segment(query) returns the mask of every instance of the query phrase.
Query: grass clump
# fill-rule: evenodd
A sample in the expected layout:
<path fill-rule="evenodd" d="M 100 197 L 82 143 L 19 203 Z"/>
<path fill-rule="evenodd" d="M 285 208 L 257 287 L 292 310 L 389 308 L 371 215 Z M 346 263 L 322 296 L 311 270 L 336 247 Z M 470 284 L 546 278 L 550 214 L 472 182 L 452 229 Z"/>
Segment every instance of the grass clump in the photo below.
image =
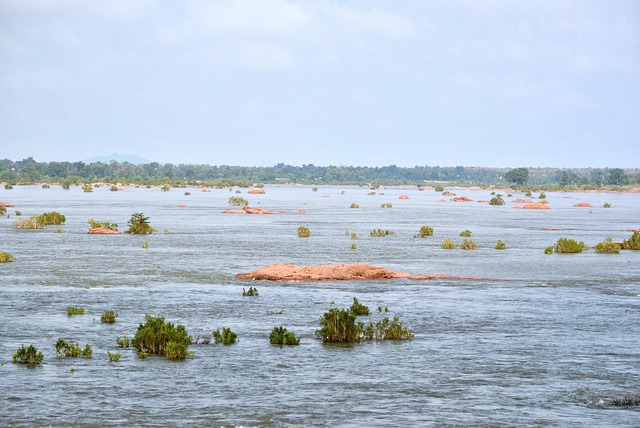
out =
<path fill-rule="evenodd" d="M 68 344 L 63 338 L 59 338 L 55 346 L 56 353 L 57 353 L 59 358 L 67 357 L 76 358 L 81 356 L 85 358 L 91 358 L 92 354 L 92 348 L 88 343 L 82 351 L 77 342 L 74 346 L 74 344 Z"/>
<path fill-rule="evenodd" d="M 332 308 L 319 319 L 321 328 L 315 332 L 316 336 L 321 339 L 326 343 L 359 342 L 363 339 L 362 334 L 364 327 L 364 323 L 356 321 L 356 315 L 349 310 L 336 308 Z"/>
<path fill-rule="evenodd" d="M 578 242 L 572 239 L 564 238 L 560 238 L 556 243 L 553 248 L 555 253 L 580 253 L 584 251 L 588 250 L 588 248 L 583 241 Z"/>
<path fill-rule="evenodd" d="M 411 340 L 414 336 L 413 332 L 404 327 L 402 322 L 400 322 L 398 316 L 394 316 L 391 322 L 387 316 L 374 324 L 370 323 L 365 329 L 365 337 L 368 341 L 374 339 L 379 341 L 382 340 Z"/>
<path fill-rule="evenodd" d="M 116 322 L 116 317 L 117 319 L 118 315 L 115 311 L 111 310 L 109 310 L 104 312 L 101 316 L 101 322 L 104 323 L 112 324 Z"/>
<path fill-rule="evenodd" d="M 242 197 L 238 196 L 230 196 L 228 200 L 228 205 L 235 206 L 244 206 L 248 205 L 248 200 Z"/>
<path fill-rule="evenodd" d="M 129 229 L 125 231 L 125 233 L 132 234 L 150 234 L 155 232 L 155 229 L 150 226 L 149 221 L 149 217 L 145 217 L 143 213 L 134 213 L 128 221 Z"/>
<path fill-rule="evenodd" d="M 7 252 L 0 252 L 0 263 L 5 263 L 12 262 L 15 260 L 13 255 Z"/>
<path fill-rule="evenodd" d="M 107 354 L 108 354 L 109 362 L 119 362 L 121 355 L 120 353 L 112 353 L 108 351 Z"/>
<path fill-rule="evenodd" d="M 43 359 L 43 354 L 37 350 L 38 349 L 31 344 L 26 348 L 23 344 L 12 356 L 12 362 L 15 363 L 25 364 L 29 367 L 32 367 L 36 365 L 41 363 Z"/>
<path fill-rule="evenodd" d="M 297 231 L 298 238 L 299 237 L 310 237 L 310 231 L 307 227 L 301 226 L 300 226 Z"/>
<path fill-rule="evenodd" d="M 180 324 L 176 327 L 173 323 L 165 322 L 163 317 L 154 317 L 146 314 L 146 323 L 140 324 L 131 343 L 138 351 L 138 356 L 143 359 L 147 354 L 162 355 L 171 360 L 182 360 L 189 354 L 188 347 L 192 339 L 188 334 L 184 326 Z"/>
<path fill-rule="evenodd" d="M 355 203 L 352 203 L 349 208 L 356 209 L 356 208 L 360 208 L 359 204 Z"/>
<path fill-rule="evenodd" d="M 467 229 L 460 232 L 459 236 L 464 237 L 470 237 L 472 236 L 472 232 L 469 230 Z"/>
<path fill-rule="evenodd" d="M 368 307 L 368 306 L 365 305 L 360 303 L 356 297 L 353 298 L 353 303 L 350 308 L 350 312 L 357 316 L 364 315 L 370 315 L 370 311 Z"/>
<path fill-rule="evenodd" d="M 441 242 L 441 248 L 446 249 L 455 249 L 456 245 L 451 239 L 447 239 Z"/>
<path fill-rule="evenodd" d="M 597 253 L 618 254 L 622 248 L 622 246 L 614 241 L 608 236 L 605 240 L 597 244 L 594 248 Z"/>
<path fill-rule="evenodd" d="M 357 244 L 355 243 L 351 243 L 350 248 L 352 250 L 356 250 L 357 248 Z"/>
<path fill-rule="evenodd" d="M 131 344 L 129 339 L 126 335 L 122 337 L 116 337 L 116 344 L 120 347 L 129 347 Z"/>
<path fill-rule="evenodd" d="M 218 330 L 212 332 L 214 339 L 215 343 L 221 343 L 224 345 L 230 345 L 236 343 L 237 339 L 237 334 L 227 327 L 224 327 L 221 332 L 218 328 Z"/>
<path fill-rule="evenodd" d="M 465 238 L 460 246 L 461 249 L 464 250 L 475 250 L 477 247 L 476 243 L 472 240 L 469 240 Z"/>
<path fill-rule="evenodd" d="M 299 337 L 296 337 L 294 333 L 289 331 L 283 326 L 274 327 L 269 337 L 271 345 L 272 344 L 283 346 L 286 345 L 292 345 L 294 346 L 299 345 L 300 339 Z"/>
<path fill-rule="evenodd" d="M 71 306 L 67 308 L 67 314 L 68 316 L 77 315 L 83 315 L 85 311 L 82 307 Z"/>
<path fill-rule="evenodd" d="M 622 246 L 623 249 L 628 250 L 640 250 L 640 232 L 634 232 L 630 239 L 623 241 Z"/>
<path fill-rule="evenodd" d="M 376 229 L 370 232 L 370 234 L 371 237 L 382 237 L 386 236 L 395 235 L 395 233 L 394 231 L 378 229 Z"/>
<path fill-rule="evenodd" d="M 111 223 L 107 221 L 102 222 L 96 221 L 95 220 L 91 218 L 88 222 L 90 225 L 90 229 L 100 228 L 104 228 L 115 231 L 118 231 L 118 225 L 114 223 Z"/>
<path fill-rule="evenodd" d="M 112 185 L 109 190 L 113 192 L 117 192 L 119 189 L 118 190 L 117 186 Z"/>
<path fill-rule="evenodd" d="M 423 227 L 422 225 L 419 231 L 414 237 L 417 237 L 424 238 L 428 236 L 433 236 L 433 228 L 425 225 Z"/>
<path fill-rule="evenodd" d="M 393 207 L 392 203 L 383 203 L 382 205 L 381 203 L 381 208 L 391 208 Z"/>
<path fill-rule="evenodd" d="M 257 288 L 252 287 L 251 286 L 247 292 L 243 287 L 242 294 L 244 296 L 258 296 L 259 294 Z"/>
<path fill-rule="evenodd" d="M 495 246 L 495 249 L 498 250 L 504 250 L 506 249 L 506 245 L 500 240 L 498 240 Z"/>
<path fill-rule="evenodd" d="M 7 208 L 3 206 L 0 205 L 0 215 L 4 216 L 7 212 Z"/>

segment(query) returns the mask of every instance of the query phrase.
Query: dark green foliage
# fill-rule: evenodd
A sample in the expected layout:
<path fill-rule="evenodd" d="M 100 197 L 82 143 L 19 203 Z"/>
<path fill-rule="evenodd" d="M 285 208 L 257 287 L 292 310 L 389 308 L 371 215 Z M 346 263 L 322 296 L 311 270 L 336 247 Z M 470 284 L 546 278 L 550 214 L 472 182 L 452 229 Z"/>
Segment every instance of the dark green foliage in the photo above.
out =
<path fill-rule="evenodd" d="M 640 250 L 640 232 L 635 231 L 637 232 L 634 232 L 630 239 L 623 241 L 622 248 L 626 250 Z"/>
<path fill-rule="evenodd" d="M 307 227 L 301 226 L 300 226 L 297 231 L 298 238 L 299 237 L 310 237 L 310 231 Z"/>
<path fill-rule="evenodd" d="M 608 237 L 605 240 L 597 244 L 594 248 L 597 253 L 618 254 L 622 248 L 620 244 L 613 242 L 612 238 Z"/>
<path fill-rule="evenodd" d="M 285 345 L 299 345 L 300 339 L 296 337 L 294 333 L 287 331 L 287 329 L 282 326 L 274 327 L 269 337 L 271 342 L 269 343 L 282 346 Z"/>
<path fill-rule="evenodd" d="M 86 345 L 82 352 L 82 356 L 85 358 L 91 358 L 92 356 L 92 349 L 90 345 L 88 344 L 86 344 Z"/>
<path fill-rule="evenodd" d="M 504 178 L 507 182 L 515 184 L 523 184 L 527 182 L 529 178 L 529 168 L 515 168 L 506 173 Z"/>
<path fill-rule="evenodd" d="M 58 354 L 59 358 L 68 357 L 76 358 L 81 356 L 85 358 L 91 358 L 92 354 L 92 348 L 88 343 L 83 350 L 81 350 L 78 343 L 74 344 L 68 344 L 63 338 L 59 338 L 55 346 L 56 353 Z"/>
<path fill-rule="evenodd" d="M 368 315 L 370 314 L 370 310 L 367 306 L 362 304 L 358 301 L 356 297 L 354 297 L 353 302 L 353 303 L 350 308 L 351 313 L 352 313 L 357 316 L 364 315 Z"/>
<path fill-rule="evenodd" d="M 107 354 L 108 354 L 109 362 L 119 362 L 121 355 L 120 353 L 112 353 L 108 351 Z"/>
<path fill-rule="evenodd" d="M 5 184 L 4 187 L 6 190 L 10 190 L 14 188 L 13 187 L 11 184 Z"/>
<path fill-rule="evenodd" d="M 465 238 L 462 244 L 460 244 L 460 248 L 464 250 L 475 250 L 477 247 L 476 243 L 472 240 L 469 240 Z"/>
<path fill-rule="evenodd" d="M 143 213 L 134 213 L 128 222 L 129 228 L 125 233 L 132 234 L 149 234 L 155 232 L 155 229 L 151 227 L 148 221 L 150 217 L 145 217 Z"/>
<path fill-rule="evenodd" d="M 101 316 L 101 322 L 111 324 L 116 322 L 116 318 L 118 317 L 118 314 L 112 310 L 109 310 L 104 312 Z"/>
<path fill-rule="evenodd" d="M 554 253 L 580 253 L 584 251 L 588 250 L 588 248 L 583 241 L 578 242 L 572 239 L 564 238 L 560 238 L 554 246 Z"/>
<path fill-rule="evenodd" d="M 51 225 L 58 225 L 66 222 L 66 217 L 58 212 L 46 212 L 41 215 L 37 217 L 37 221 L 44 226 Z"/>
<path fill-rule="evenodd" d="M 12 262 L 15 260 L 13 255 L 7 252 L 0 252 L 0 263 L 3 263 Z"/>
<path fill-rule="evenodd" d="M 76 315 L 80 315 L 84 314 L 85 310 L 81 307 L 71 306 L 67 308 L 67 312 L 68 316 Z"/>
<path fill-rule="evenodd" d="M 115 186 L 111 185 L 109 190 L 113 192 L 117 192 L 119 189 Z"/>
<path fill-rule="evenodd" d="M 393 231 L 387 230 L 377 229 L 370 232 L 370 234 L 371 237 L 382 237 L 391 235 L 395 235 L 395 232 Z"/>
<path fill-rule="evenodd" d="M 130 345 L 130 341 L 128 337 L 126 335 L 122 337 L 116 337 L 116 342 L 119 347 L 129 347 Z"/>
<path fill-rule="evenodd" d="M 236 343 L 237 339 L 237 334 L 233 332 L 230 328 L 226 327 L 222 331 L 218 330 L 212 332 L 216 344 L 217 343 L 223 343 L 223 345 L 230 345 Z"/>
<path fill-rule="evenodd" d="M 505 203 L 504 198 L 503 200 L 502 195 L 499 194 L 490 199 L 489 205 L 501 206 L 499 205 L 504 205 Z"/>
<path fill-rule="evenodd" d="M 546 199 L 546 194 L 544 192 L 540 192 L 539 197 L 539 199 L 544 200 L 542 199 Z"/>
<path fill-rule="evenodd" d="M 417 237 L 424 238 L 428 236 L 432 236 L 433 234 L 433 228 L 425 225 L 426 226 L 421 226 L 420 230 L 419 230 L 418 234 L 414 235 L 414 237 Z"/>
<path fill-rule="evenodd" d="M 27 349 L 23 344 L 12 356 L 12 362 L 17 363 L 26 364 L 27 366 L 32 367 L 36 365 L 41 363 L 43 359 L 43 354 L 40 352 L 31 344 Z"/>
<path fill-rule="evenodd" d="M 191 342 L 191 338 L 186 331 L 184 326 L 179 324 L 176 328 L 171 322 L 165 322 L 163 317 L 154 317 L 146 314 L 146 323 L 140 324 L 131 343 L 138 351 L 138 356 L 143 359 L 147 354 L 162 355 L 170 359 L 184 359 L 188 354 L 187 348 Z"/>
<path fill-rule="evenodd" d="M 355 342 L 360 342 L 362 339 L 361 335 L 364 328 L 364 323 L 356 321 L 356 315 L 350 311 L 345 309 L 332 308 L 322 316 L 319 320 L 321 328 L 315 332 L 316 336 L 322 339 L 326 343 Z"/>
<path fill-rule="evenodd" d="M 495 249 L 498 250 L 502 250 L 506 249 L 506 245 L 500 240 L 498 240 L 495 246 Z"/>
<path fill-rule="evenodd" d="M 110 223 L 107 221 L 102 222 L 96 221 L 95 220 L 91 218 L 88 222 L 90 225 L 90 229 L 99 228 L 104 228 L 115 231 L 118 231 L 118 225 L 114 223 Z"/>
<path fill-rule="evenodd" d="M 470 237 L 472 236 L 472 232 L 471 231 L 467 229 L 468 230 L 462 230 L 464 231 L 460 232 L 459 236 L 464 237 Z"/>
<path fill-rule="evenodd" d="M 371 323 L 368 327 L 367 331 L 370 335 L 372 329 L 375 340 L 411 340 L 414 336 L 411 330 L 409 330 L 403 326 L 403 323 L 399 321 L 399 317 L 394 316 L 391 322 L 388 317 L 386 317 L 376 323 L 375 325 Z"/>
<path fill-rule="evenodd" d="M 230 196 L 228 200 L 228 204 L 234 206 L 244 206 L 248 205 L 248 200 L 242 197 L 236 196 Z"/>
<path fill-rule="evenodd" d="M 259 294 L 259 293 L 257 289 L 258 288 L 250 287 L 248 291 L 244 291 L 246 290 L 243 288 L 242 293 L 243 296 L 258 296 Z"/>

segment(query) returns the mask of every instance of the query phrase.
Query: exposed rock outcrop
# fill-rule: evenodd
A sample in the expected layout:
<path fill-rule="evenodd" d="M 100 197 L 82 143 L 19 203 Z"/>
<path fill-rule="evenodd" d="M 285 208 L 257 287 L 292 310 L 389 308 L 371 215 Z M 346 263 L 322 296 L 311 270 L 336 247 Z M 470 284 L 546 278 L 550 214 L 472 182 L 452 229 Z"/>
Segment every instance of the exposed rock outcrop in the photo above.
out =
<path fill-rule="evenodd" d="M 573 205 L 575 207 L 592 207 L 592 205 L 588 203 L 584 202 L 579 202 Z"/>
<path fill-rule="evenodd" d="M 404 194 L 402 195 L 401 196 L 400 194 L 399 199 L 404 200 L 410 199 L 409 198 L 409 196 Z"/>
<path fill-rule="evenodd" d="M 414 275 L 404 272 L 386 269 L 382 267 L 365 264 L 335 264 L 300 266 L 287 263 L 276 263 L 245 273 L 240 273 L 235 276 L 240 279 L 246 279 L 276 281 L 284 282 L 295 281 L 357 280 L 375 280 L 404 278 L 415 280 L 444 279 L 484 279 L 465 276 L 450 276 L 441 274 L 419 275 Z"/>
<path fill-rule="evenodd" d="M 14 207 L 14 205 L 13 204 L 3 203 L 5 202 L 0 202 L 0 206 L 3 207 Z"/>
<path fill-rule="evenodd" d="M 247 206 L 246 206 L 241 209 L 237 209 L 227 210 L 223 211 L 223 213 L 232 214 L 276 214 L 276 212 L 261 208 L 254 208 Z"/>
<path fill-rule="evenodd" d="M 261 189 L 252 189 L 247 192 L 249 194 L 264 194 L 266 193 L 265 190 Z"/>
<path fill-rule="evenodd" d="M 529 209 L 542 210 L 550 209 L 550 207 L 546 204 L 538 202 L 534 203 L 528 203 L 526 204 L 521 208 L 525 209 Z"/>
<path fill-rule="evenodd" d="M 122 234 L 122 232 L 116 231 L 107 228 L 101 227 L 97 227 L 99 228 L 93 228 L 88 231 L 88 234 L 106 234 L 110 235 L 117 234 Z"/>
<path fill-rule="evenodd" d="M 452 201 L 457 202 L 472 202 L 474 201 L 470 199 L 465 196 L 458 196 L 460 197 L 456 197 L 452 198 Z"/>

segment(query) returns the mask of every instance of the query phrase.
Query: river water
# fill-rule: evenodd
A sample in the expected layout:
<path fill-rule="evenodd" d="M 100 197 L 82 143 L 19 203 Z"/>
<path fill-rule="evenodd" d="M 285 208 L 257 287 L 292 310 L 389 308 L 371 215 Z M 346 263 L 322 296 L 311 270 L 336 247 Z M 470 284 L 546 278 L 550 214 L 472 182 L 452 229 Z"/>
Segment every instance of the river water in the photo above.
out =
<path fill-rule="evenodd" d="M 233 191 L 225 190 L 126 188 L 114 193 L 104 186 L 86 194 L 79 188 L 17 186 L 12 190 L 0 190 L 0 201 L 16 204 L 0 222 L 0 251 L 11 251 L 16 261 L 0 265 L 0 425 L 25 426 L 510 426 L 640 427 L 640 408 L 613 407 L 612 399 L 640 393 L 640 253 L 626 250 L 617 255 L 594 253 L 544 255 L 543 250 L 564 236 L 594 245 L 609 236 L 618 242 L 631 236 L 630 228 L 640 227 L 640 194 L 546 193 L 552 210 L 540 211 L 515 209 L 507 196 L 505 206 L 470 203 L 439 202 L 440 192 L 393 188 L 375 191 L 360 187 L 267 186 L 265 195 L 240 194 L 253 206 L 292 212 L 259 216 L 222 214 Z M 416 274 L 440 273 L 490 278 L 485 280 L 363 281 L 304 283 L 274 283 L 237 280 L 235 274 L 278 262 L 309 264 L 366 262 Z M 155 357 L 139 360 L 133 349 L 116 347 L 116 336 L 133 335 L 147 313 L 185 326 L 190 335 L 210 336 L 213 330 L 229 327 L 238 334 L 239 342 L 231 346 L 195 344 L 189 347 L 195 356 L 178 363 Z M 332 307 L 349 307 L 354 297 L 373 310 L 365 322 L 395 315 L 416 335 L 412 341 L 329 345 L 314 337 L 321 315 Z M 122 231 L 133 212 L 143 212 L 159 233 L 146 236 L 88 236 L 88 218 L 118 223 Z M 59 234 L 52 225 L 42 230 L 18 230 L 11 226 L 17 209 L 24 217 L 56 210 L 68 218 Z M 93 346 L 92 359 L 57 359 L 54 346 L 58 338 Z M 34 344 L 44 355 L 43 364 L 32 369 L 11 362 L 11 356 L 21 344 Z M 302 338 L 299 347 L 270 346 L 269 332 L 281 324 Z M 479 249 L 471 251 L 440 249 L 442 239 L 462 240 L 458 233 L 469 228 Z M 487 190 L 453 190 L 474 200 L 491 198 Z M 101 324 L 100 315 L 108 309 L 120 314 L 114 325 Z M 434 236 L 422 239 L 412 237 L 423 224 L 434 228 Z M 377 228 L 395 231 L 394 235 L 375 239 L 368 232 Z M 67 317 L 67 306 L 82 306 L 86 314 Z M 242 297 L 242 288 L 258 287 L 258 297 Z M 120 363 L 108 363 L 107 351 L 122 353 Z M 297 227 L 308 226 L 312 237 L 297 238 Z M 498 238 L 509 247 L 503 251 L 493 249 Z M 572 207 L 578 201 L 590 202 L 594 208 Z M 377 307 L 389 307 L 389 313 L 378 313 Z M 353 241 L 346 231 L 359 235 Z"/>

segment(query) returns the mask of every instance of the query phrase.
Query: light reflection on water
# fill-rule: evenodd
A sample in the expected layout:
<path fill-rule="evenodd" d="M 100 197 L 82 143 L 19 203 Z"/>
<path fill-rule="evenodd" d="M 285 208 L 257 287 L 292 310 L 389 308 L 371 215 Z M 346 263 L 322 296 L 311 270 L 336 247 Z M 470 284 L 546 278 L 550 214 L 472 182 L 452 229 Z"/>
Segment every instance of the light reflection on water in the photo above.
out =
<path fill-rule="evenodd" d="M 78 187 L 66 192 L 56 186 L 49 190 L 26 186 L 0 192 L 1 201 L 13 203 L 25 216 L 56 210 L 67 216 L 64 232 L 15 230 L 10 219 L 0 219 L 0 251 L 11 251 L 17 261 L 1 265 L 0 365 L 0 425 L 93 425 L 264 426 L 309 425 L 371 426 L 375 425 L 492 426 L 639 426 L 639 409 L 615 409 L 610 400 L 640 391 L 640 325 L 639 320 L 640 272 L 637 252 L 603 256 L 592 251 L 576 255 L 543 255 L 543 249 L 562 237 L 578 238 L 591 246 L 610 235 L 616 241 L 628 238 L 640 215 L 640 195 L 546 193 L 553 210 L 540 212 L 470 203 L 439 203 L 440 193 L 387 188 L 384 195 L 368 196 L 365 188 L 349 188 L 267 187 L 266 195 L 245 195 L 252 205 L 273 209 L 308 210 L 305 215 L 239 216 L 221 214 L 231 193 L 227 190 L 198 191 L 138 189 L 110 193 L 106 187 L 85 195 Z M 441 273 L 491 278 L 483 281 L 425 281 L 294 283 L 288 284 L 239 281 L 234 274 L 281 261 L 303 264 L 367 262 L 414 273 Z M 367 343 L 348 346 L 324 345 L 314 337 L 318 318 L 331 306 L 348 307 L 354 296 L 373 310 L 372 320 L 382 317 L 375 308 L 387 306 L 416 334 L 411 342 Z M 212 330 L 230 326 L 241 339 L 235 346 L 192 345 L 196 357 L 177 363 L 158 358 L 138 359 L 133 351 L 116 348 L 115 336 L 133 335 L 146 312 L 186 326 L 191 335 L 211 335 Z M 88 218 L 118 223 L 123 231 L 132 212 L 144 212 L 160 233 L 150 236 L 87 236 Z M 92 360 L 55 359 L 54 344 L 58 337 L 93 346 Z M 22 344 L 34 343 L 46 357 L 43 366 L 31 370 L 10 363 L 11 355 Z M 283 325 L 302 337 L 299 347 L 281 348 L 269 345 L 268 334 L 275 325 Z M 439 243 L 448 237 L 460 243 L 459 231 L 471 229 L 478 251 L 442 250 Z M 100 324 L 100 314 L 111 308 L 120 314 L 115 325 Z M 415 240 L 413 236 L 425 223 L 436 229 L 433 237 Z M 397 236 L 370 238 L 368 232 L 377 228 L 394 230 Z M 84 306 L 85 316 L 66 317 L 67 306 Z M 488 191 L 458 191 L 473 199 L 489 199 Z M 302 240 L 295 235 L 298 225 L 308 226 L 313 236 Z M 260 297 L 242 297 L 241 289 L 257 285 Z M 120 363 L 108 363 L 107 351 L 123 353 Z M 595 208 L 573 208 L 577 201 L 589 201 Z M 509 247 L 500 252 L 493 249 L 498 238 Z M 358 233 L 357 241 L 344 234 L 346 230 Z M 383 202 L 393 202 L 393 209 L 380 209 Z M 360 204 L 360 209 L 348 209 L 352 201 Z M 612 209 L 601 209 L 603 202 L 611 202 Z M 404 192 L 410 200 L 397 200 Z"/>

